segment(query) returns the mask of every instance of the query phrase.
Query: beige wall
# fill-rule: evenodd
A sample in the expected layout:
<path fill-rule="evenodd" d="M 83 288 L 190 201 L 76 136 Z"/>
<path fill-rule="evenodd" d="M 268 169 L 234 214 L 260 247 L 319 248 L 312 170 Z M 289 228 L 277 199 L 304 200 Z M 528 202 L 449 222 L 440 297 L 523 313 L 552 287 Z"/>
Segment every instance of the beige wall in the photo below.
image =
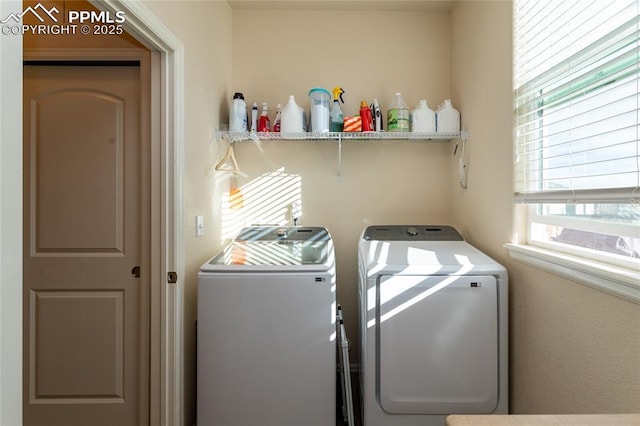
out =
<path fill-rule="evenodd" d="M 502 244 L 523 233 L 524 229 L 515 225 L 516 217 L 511 200 L 512 163 L 511 98 L 511 2 L 481 2 L 459 3 L 452 16 L 452 96 L 463 112 L 463 124 L 471 131 L 467 149 L 469 168 L 468 190 L 453 186 L 453 212 L 459 227 L 467 239 L 506 265 L 510 275 L 510 296 L 511 411 L 515 413 L 599 413 L 640 411 L 640 305 L 586 287 L 510 260 Z"/>
<path fill-rule="evenodd" d="M 226 104 L 223 100 L 230 98 L 229 90 L 231 79 L 231 11 L 226 2 L 180 1 L 148 1 L 144 4 L 184 43 L 184 127 L 185 131 L 183 196 L 184 202 L 185 269 L 184 286 L 184 377 L 185 425 L 192 425 L 195 421 L 196 382 L 195 373 L 196 348 L 195 335 L 197 284 L 197 270 L 219 247 L 219 229 L 214 224 L 214 213 L 217 195 L 214 183 L 213 166 L 219 154 L 219 144 L 213 136 L 213 132 L 218 126 Z M 205 217 L 205 236 L 195 237 L 195 218 L 198 214 Z"/>
<path fill-rule="evenodd" d="M 289 95 L 294 95 L 298 104 L 308 109 L 308 90 L 314 87 L 332 88 L 339 85 L 346 91 L 342 108 L 345 115 L 358 115 L 360 101 L 378 99 L 385 112 L 395 92 L 400 92 L 412 109 L 423 97 L 434 107 L 449 96 L 450 80 L 449 12 L 406 11 L 402 12 L 368 11 L 267 11 L 233 10 L 233 90 L 243 92 L 248 104 L 268 102 L 272 112 L 277 103 L 285 104 Z M 336 244 L 338 284 L 337 297 L 344 309 L 347 332 L 354 343 L 351 357 L 358 363 L 357 326 L 357 242 L 363 229 L 371 224 L 445 223 L 451 210 L 448 164 L 451 147 L 443 142 L 427 143 L 390 141 L 386 142 L 350 142 L 344 144 L 342 181 L 338 180 L 338 148 L 336 143 L 262 143 L 263 153 L 252 143 L 238 144 L 236 151 L 240 168 L 250 176 L 244 182 L 249 182 L 264 173 L 284 167 L 286 173 L 299 174 L 302 180 L 302 224 L 327 226 Z"/>

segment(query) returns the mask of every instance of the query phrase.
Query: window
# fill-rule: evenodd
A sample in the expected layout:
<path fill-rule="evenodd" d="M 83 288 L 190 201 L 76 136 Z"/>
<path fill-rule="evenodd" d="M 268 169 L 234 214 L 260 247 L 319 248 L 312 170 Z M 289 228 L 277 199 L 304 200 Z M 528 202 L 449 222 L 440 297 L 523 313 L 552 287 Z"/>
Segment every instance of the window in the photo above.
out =
<path fill-rule="evenodd" d="M 529 205 L 528 244 L 553 251 L 640 271 L 640 177 L 639 18 L 640 0 L 514 0 L 514 54 L 515 200 Z"/>

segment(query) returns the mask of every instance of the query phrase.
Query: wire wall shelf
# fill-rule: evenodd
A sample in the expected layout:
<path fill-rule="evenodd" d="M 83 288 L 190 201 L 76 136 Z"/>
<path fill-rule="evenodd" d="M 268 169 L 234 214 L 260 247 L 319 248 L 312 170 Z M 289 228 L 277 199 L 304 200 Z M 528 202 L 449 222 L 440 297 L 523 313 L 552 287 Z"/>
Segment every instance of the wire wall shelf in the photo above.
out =
<path fill-rule="evenodd" d="M 428 133 L 402 132 L 326 132 L 322 133 L 318 132 L 284 133 L 274 132 L 238 132 L 218 131 L 215 136 L 219 139 L 223 139 L 231 143 L 236 142 L 258 141 L 289 142 L 329 142 L 352 141 L 370 141 L 399 140 L 444 142 L 457 139 L 466 138 L 466 132 Z"/>
<path fill-rule="evenodd" d="M 356 143 L 384 141 L 404 141 L 427 142 L 445 142 L 453 140 L 459 140 L 466 141 L 468 138 L 468 132 L 464 130 L 460 132 L 434 133 L 400 132 L 311 132 L 291 133 L 269 132 L 239 132 L 217 131 L 215 133 L 216 138 L 227 141 L 230 144 L 245 142 L 300 142 L 304 143 L 325 142 L 334 142 L 338 144 L 338 179 L 342 180 L 342 150 L 343 142 L 347 142 L 352 141 Z"/>

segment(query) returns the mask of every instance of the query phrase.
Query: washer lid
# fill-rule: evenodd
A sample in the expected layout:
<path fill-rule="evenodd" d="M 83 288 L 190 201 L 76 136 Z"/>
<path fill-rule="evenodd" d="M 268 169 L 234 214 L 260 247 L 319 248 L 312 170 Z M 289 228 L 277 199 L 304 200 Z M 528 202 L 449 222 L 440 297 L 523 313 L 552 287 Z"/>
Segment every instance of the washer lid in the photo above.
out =
<path fill-rule="evenodd" d="M 234 240 L 225 246 L 222 251 L 201 267 L 201 271 L 206 272 L 223 271 L 227 272 L 288 271 L 294 270 L 307 271 L 324 271 L 333 268 L 335 264 L 333 242 L 326 228 L 320 227 L 253 227 L 243 229 Z"/>
<path fill-rule="evenodd" d="M 359 265 L 367 270 L 367 276 L 371 277 L 382 273 L 432 275 L 460 275 L 472 273 L 477 274 L 502 274 L 506 272 L 504 267 L 476 248 L 464 241 L 390 241 L 372 240 L 368 241 L 361 239 L 359 246 Z"/>

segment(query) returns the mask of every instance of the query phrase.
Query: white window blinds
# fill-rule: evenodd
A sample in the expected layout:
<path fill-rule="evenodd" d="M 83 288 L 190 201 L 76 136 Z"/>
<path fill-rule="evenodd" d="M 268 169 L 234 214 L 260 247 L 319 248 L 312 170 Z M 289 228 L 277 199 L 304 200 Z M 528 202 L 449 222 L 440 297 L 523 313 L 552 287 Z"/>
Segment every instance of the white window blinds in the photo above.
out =
<path fill-rule="evenodd" d="M 515 197 L 516 201 L 533 203 L 580 202 L 636 203 L 640 200 L 639 89 L 639 0 L 514 0 L 514 11 Z"/>

